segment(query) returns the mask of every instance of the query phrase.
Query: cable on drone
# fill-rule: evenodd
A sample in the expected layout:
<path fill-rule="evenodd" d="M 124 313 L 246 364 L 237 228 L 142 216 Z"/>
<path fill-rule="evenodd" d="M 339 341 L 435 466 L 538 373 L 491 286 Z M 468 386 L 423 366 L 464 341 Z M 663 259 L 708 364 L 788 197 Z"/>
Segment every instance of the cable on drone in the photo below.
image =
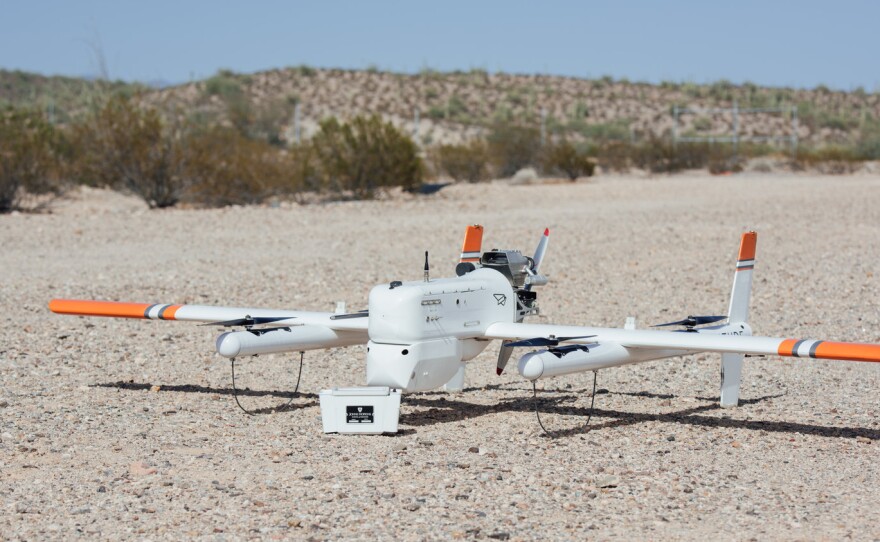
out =
<path fill-rule="evenodd" d="M 536 417 L 540 427 L 546 436 L 550 438 L 556 438 L 556 436 L 545 428 L 540 417 L 537 395 L 536 380 L 532 380 L 533 388 L 533 398 Z M 593 413 L 596 391 L 598 371 L 594 371 L 594 378 L 591 398 L 591 402 L 588 417 L 583 427 L 589 426 Z"/>
<path fill-rule="evenodd" d="M 231 360 L 231 366 L 232 386 L 234 399 L 239 408 L 248 415 L 252 416 L 256 414 L 256 412 L 245 409 L 240 403 L 236 386 L 235 369 L 235 359 L 234 356 Z M 301 355 L 297 379 L 295 387 L 288 401 L 283 405 L 277 408 L 272 409 L 274 412 L 285 408 L 289 406 L 296 395 L 299 388 L 304 358 L 304 350 Z"/>

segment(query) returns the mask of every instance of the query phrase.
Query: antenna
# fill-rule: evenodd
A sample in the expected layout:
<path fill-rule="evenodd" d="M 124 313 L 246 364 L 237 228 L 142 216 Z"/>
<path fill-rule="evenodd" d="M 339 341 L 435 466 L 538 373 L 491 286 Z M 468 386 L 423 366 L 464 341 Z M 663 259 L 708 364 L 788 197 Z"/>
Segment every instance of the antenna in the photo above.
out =
<path fill-rule="evenodd" d="M 424 281 L 429 283 L 429 254 L 427 250 L 425 252 L 424 277 Z"/>

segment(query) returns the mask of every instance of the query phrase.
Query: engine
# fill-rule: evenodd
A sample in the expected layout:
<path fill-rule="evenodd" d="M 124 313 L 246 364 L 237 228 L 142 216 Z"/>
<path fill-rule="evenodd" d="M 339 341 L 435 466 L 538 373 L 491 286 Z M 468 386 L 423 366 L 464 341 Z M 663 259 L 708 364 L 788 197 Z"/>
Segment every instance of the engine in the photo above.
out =
<path fill-rule="evenodd" d="M 500 250 L 494 249 L 483 254 L 480 261 L 480 267 L 495 270 L 508 279 L 515 293 L 517 302 L 517 321 L 522 321 L 524 317 L 538 312 L 536 293 L 530 289 L 534 286 L 544 286 L 547 282 L 547 278 L 534 272 L 536 265 L 533 259 L 524 255 L 518 250 Z"/>

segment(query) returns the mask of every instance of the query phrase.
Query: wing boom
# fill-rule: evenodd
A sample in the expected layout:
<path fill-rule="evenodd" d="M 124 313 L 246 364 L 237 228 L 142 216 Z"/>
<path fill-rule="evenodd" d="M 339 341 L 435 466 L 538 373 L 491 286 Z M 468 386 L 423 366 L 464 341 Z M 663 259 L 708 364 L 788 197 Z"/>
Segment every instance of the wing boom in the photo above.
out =
<path fill-rule="evenodd" d="M 614 342 L 628 348 L 671 350 L 681 350 L 691 352 L 705 351 L 727 353 L 738 353 L 756 355 L 774 355 L 790 357 L 869 362 L 880 362 L 880 345 L 874 344 L 776 338 L 756 336 L 724 335 L 709 333 L 690 333 L 648 330 L 635 330 L 515 323 L 494 323 L 486 329 L 485 337 L 494 339 L 521 340 L 537 337 L 562 336 L 572 337 L 594 335 L 592 339 L 577 339 L 566 341 L 571 343 Z"/>
<path fill-rule="evenodd" d="M 278 325 L 317 325 L 340 331 L 367 331 L 369 318 L 334 319 L 335 313 L 248 308 L 177 304 L 158 304 L 84 300 L 52 299 L 49 304 L 49 308 L 53 313 L 71 315 L 160 320 L 168 320 L 211 323 L 250 319 L 262 319 L 269 318 Z"/>

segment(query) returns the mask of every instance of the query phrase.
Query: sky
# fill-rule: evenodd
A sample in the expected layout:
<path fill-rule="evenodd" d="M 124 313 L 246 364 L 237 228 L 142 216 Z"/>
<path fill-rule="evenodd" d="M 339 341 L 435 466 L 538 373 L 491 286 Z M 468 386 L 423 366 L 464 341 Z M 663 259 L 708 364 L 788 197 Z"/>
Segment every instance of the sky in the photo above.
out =
<path fill-rule="evenodd" d="M 220 69 L 247 72 L 305 64 L 318 67 L 368 68 L 414 73 L 426 68 L 445 71 L 479 68 L 492 72 L 535 73 L 595 78 L 607 75 L 637 81 L 713 82 L 721 79 L 775 86 L 812 87 L 822 84 L 834 89 L 880 91 L 880 2 L 867 0 L 803 1 L 742 0 L 727 2 L 706 0 L 552 1 L 487 0 L 315 2 L 273 0 L 245 2 L 182 0 L 80 0 L 76 1 L 0 0 L 0 68 L 74 76 L 97 76 L 103 72 L 101 58 L 110 78 L 132 81 L 178 83 L 208 77 Z"/>

